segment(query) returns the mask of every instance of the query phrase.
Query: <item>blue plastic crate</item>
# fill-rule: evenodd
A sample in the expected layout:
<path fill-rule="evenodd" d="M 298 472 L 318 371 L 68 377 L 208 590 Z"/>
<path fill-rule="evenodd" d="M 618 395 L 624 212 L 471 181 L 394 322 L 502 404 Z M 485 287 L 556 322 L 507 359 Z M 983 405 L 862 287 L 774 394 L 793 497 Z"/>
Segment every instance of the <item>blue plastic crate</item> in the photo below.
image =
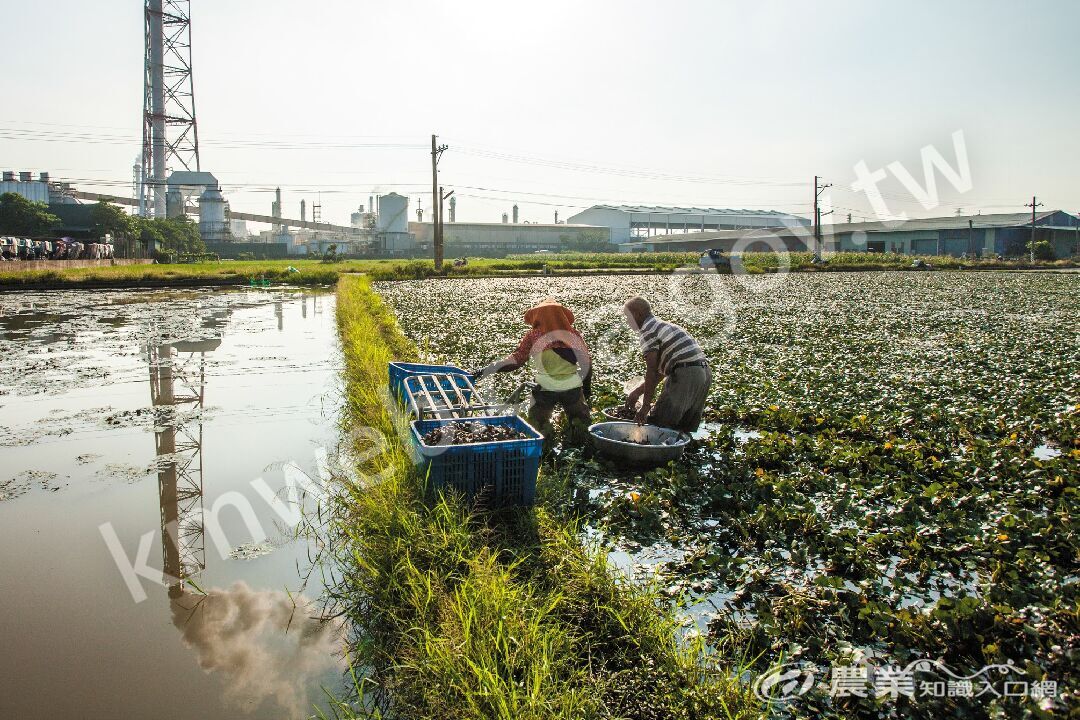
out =
<path fill-rule="evenodd" d="M 469 418 L 470 422 L 512 427 L 528 434 L 526 439 L 447 446 L 428 446 L 423 441 L 423 436 L 435 428 L 456 421 L 439 419 L 412 421 L 412 436 L 416 460 L 422 472 L 427 474 L 434 488 L 450 486 L 470 499 L 482 497 L 494 504 L 509 504 L 532 505 L 535 499 L 537 477 L 543 448 L 543 437 L 525 421 L 516 416 Z"/>
<path fill-rule="evenodd" d="M 468 376 L 468 372 L 458 367 L 446 365 L 435 365 L 399 362 L 392 362 L 388 364 L 389 386 L 391 395 L 400 402 L 406 402 L 404 383 L 404 378 L 411 375 L 432 374 L 442 374 L 453 373 Z"/>

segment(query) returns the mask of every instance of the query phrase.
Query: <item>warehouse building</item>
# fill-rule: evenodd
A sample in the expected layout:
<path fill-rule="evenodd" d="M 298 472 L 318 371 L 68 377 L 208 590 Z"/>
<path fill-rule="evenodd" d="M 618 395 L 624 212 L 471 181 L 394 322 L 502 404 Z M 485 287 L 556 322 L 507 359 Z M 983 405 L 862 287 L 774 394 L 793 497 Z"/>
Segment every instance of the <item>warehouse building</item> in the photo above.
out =
<path fill-rule="evenodd" d="M 619 245 L 648 238 L 677 234 L 758 228 L 806 226 L 810 221 L 798 216 L 771 210 L 620 205 L 596 205 L 568 218 L 567 223 L 598 226 L 609 228 L 611 242 Z"/>
<path fill-rule="evenodd" d="M 1019 257 L 1028 253 L 1032 217 L 1030 213 L 1007 213 L 907 220 L 903 222 L 868 222 L 825 225 L 822 229 L 824 248 L 829 251 L 852 252 L 885 252 L 916 255 L 991 256 Z M 752 251 L 783 248 L 790 251 L 806 251 L 812 246 L 811 228 L 785 228 L 778 230 L 745 230 L 666 235 L 628 243 L 621 248 L 630 251 L 686 251 L 703 252 L 709 249 Z M 1064 211 L 1056 210 L 1035 214 L 1036 240 L 1052 243 L 1057 258 L 1077 255 L 1080 239 L 1080 219 Z"/>
<path fill-rule="evenodd" d="M 447 257 L 464 256 L 500 257 L 517 253 L 557 252 L 568 246 L 579 246 L 590 243 L 602 246 L 610 243 L 609 228 L 584 225 L 528 223 L 481 223 L 447 222 L 443 224 L 444 232 L 444 252 Z M 433 226 L 431 222 L 409 222 L 409 231 L 416 236 L 416 254 L 427 255 L 432 252 Z"/>

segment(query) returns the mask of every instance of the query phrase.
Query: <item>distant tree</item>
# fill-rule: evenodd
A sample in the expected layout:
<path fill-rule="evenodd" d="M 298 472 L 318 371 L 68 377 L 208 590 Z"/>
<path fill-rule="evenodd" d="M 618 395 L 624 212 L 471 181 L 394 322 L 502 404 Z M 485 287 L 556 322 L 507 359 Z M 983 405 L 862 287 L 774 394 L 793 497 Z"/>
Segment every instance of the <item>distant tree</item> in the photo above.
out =
<path fill-rule="evenodd" d="M 32 202 L 20 195 L 13 193 L 6 193 L 0 196 L 0 235 L 21 236 L 33 237 L 47 235 L 61 223 L 60 218 L 50 213 L 46 204 Z"/>
<path fill-rule="evenodd" d="M 183 217 L 157 220 L 161 225 L 167 248 L 177 254 L 200 254 L 206 252 L 206 247 L 201 238 L 197 224 L 189 218 L 185 216 Z"/>
<path fill-rule="evenodd" d="M 332 243 L 325 250 L 322 258 L 322 262 L 327 263 L 334 263 L 339 261 L 337 250 L 337 243 Z"/>
<path fill-rule="evenodd" d="M 1047 240 L 1037 240 L 1032 247 L 1032 252 L 1036 260 L 1047 261 L 1053 261 L 1057 259 L 1055 249 L 1052 243 Z"/>
<path fill-rule="evenodd" d="M 614 252 L 618 249 L 606 239 L 603 233 L 595 231 L 584 231 L 574 236 L 566 235 L 560 236 L 561 249 L 566 252 Z"/>
<path fill-rule="evenodd" d="M 148 248 L 152 245 L 159 251 L 175 256 L 190 254 L 201 254 L 207 251 L 199 233 L 198 226 L 188 217 L 170 218 L 143 218 L 133 217 L 133 234 L 144 248 Z"/>
<path fill-rule="evenodd" d="M 165 243 L 165 238 L 161 231 L 160 227 L 154 219 L 139 217 L 133 217 L 133 235 L 138 241 L 140 245 L 144 250 L 148 250 L 152 247 L 157 248 L 163 247 Z"/>
<path fill-rule="evenodd" d="M 119 207 L 106 202 L 101 202 L 92 207 L 90 216 L 92 224 L 92 229 L 96 237 L 103 238 L 108 234 L 117 239 L 127 240 L 136 234 L 137 224 L 134 218 Z"/>

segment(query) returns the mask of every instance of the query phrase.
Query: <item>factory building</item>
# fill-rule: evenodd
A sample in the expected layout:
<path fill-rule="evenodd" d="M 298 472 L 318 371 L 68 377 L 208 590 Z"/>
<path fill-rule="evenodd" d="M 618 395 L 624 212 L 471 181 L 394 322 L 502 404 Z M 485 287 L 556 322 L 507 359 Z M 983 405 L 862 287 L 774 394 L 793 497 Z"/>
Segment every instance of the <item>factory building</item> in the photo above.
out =
<path fill-rule="evenodd" d="M 614 205 L 595 205 L 568 218 L 567 223 L 607 227 L 610 233 L 610 242 L 620 245 L 633 241 L 659 236 L 687 233 L 774 227 L 796 227 L 810 224 L 807 219 L 782 212 L 767 210 L 652 206 Z"/>
<path fill-rule="evenodd" d="M 502 257 L 514 253 L 559 252 L 564 245 L 589 241 L 605 243 L 611 242 L 608 228 L 583 225 L 527 223 L 507 223 L 480 223 L 448 222 L 443 224 L 445 253 L 446 257 L 465 256 Z M 429 222 L 409 222 L 409 228 L 416 239 L 415 254 L 424 255 L 431 253 L 433 238 L 433 224 Z"/>
<path fill-rule="evenodd" d="M 1030 213 L 1008 213 L 907 220 L 903 222 L 868 222 L 824 225 L 822 229 L 823 244 L 827 251 L 850 252 L 883 252 L 917 255 L 941 255 L 979 257 L 1021 257 L 1028 253 L 1032 217 Z M 660 236 L 627 243 L 622 248 L 629 251 L 686 251 L 703 252 L 709 249 L 753 251 L 775 249 L 780 245 L 790 251 L 810 250 L 812 231 L 808 228 L 775 230 L 734 230 Z M 1080 253 L 1080 220 L 1077 216 L 1058 210 L 1035 214 L 1035 241 L 1049 241 L 1059 259 Z"/>
<path fill-rule="evenodd" d="M 0 177 L 0 194 L 13 193 L 21 196 L 32 202 L 43 203 L 50 205 L 68 205 L 77 203 L 70 194 L 71 189 L 69 183 L 58 183 L 51 180 L 48 172 L 41 172 L 37 179 L 33 179 L 33 173 L 25 171 L 17 171 L 5 170 Z"/>

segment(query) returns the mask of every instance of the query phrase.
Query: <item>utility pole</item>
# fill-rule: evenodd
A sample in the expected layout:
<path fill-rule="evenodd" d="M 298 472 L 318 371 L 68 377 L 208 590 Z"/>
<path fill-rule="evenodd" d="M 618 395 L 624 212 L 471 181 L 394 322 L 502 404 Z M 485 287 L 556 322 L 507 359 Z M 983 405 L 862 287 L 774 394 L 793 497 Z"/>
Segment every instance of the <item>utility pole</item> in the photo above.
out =
<path fill-rule="evenodd" d="M 438 218 L 440 245 L 440 258 L 442 254 L 444 235 L 444 200 L 449 198 L 454 194 L 454 190 L 444 194 L 442 186 L 440 186 L 439 189 Z"/>
<path fill-rule="evenodd" d="M 432 189 L 433 205 L 432 210 L 434 263 L 436 272 L 441 272 L 443 264 L 444 254 L 441 226 L 441 204 L 440 195 L 441 191 L 438 182 L 438 162 L 442 152 L 447 149 L 447 145 L 437 146 L 437 137 L 434 133 L 431 137 L 432 176 Z"/>
<path fill-rule="evenodd" d="M 1031 234 L 1029 248 L 1029 258 L 1031 263 L 1034 263 L 1034 251 L 1036 227 L 1036 208 L 1043 205 L 1037 202 L 1037 197 L 1033 196 L 1032 201 L 1029 205 L 1025 205 L 1025 207 L 1032 207 Z"/>
<path fill-rule="evenodd" d="M 822 259 L 821 250 L 822 240 L 820 224 L 820 216 L 819 200 L 822 192 L 833 184 L 829 183 L 819 186 L 820 176 L 814 176 L 813 221 L 813 229 L 815 241 L 814 254 L 815 261 L 820 262 Z"/>

